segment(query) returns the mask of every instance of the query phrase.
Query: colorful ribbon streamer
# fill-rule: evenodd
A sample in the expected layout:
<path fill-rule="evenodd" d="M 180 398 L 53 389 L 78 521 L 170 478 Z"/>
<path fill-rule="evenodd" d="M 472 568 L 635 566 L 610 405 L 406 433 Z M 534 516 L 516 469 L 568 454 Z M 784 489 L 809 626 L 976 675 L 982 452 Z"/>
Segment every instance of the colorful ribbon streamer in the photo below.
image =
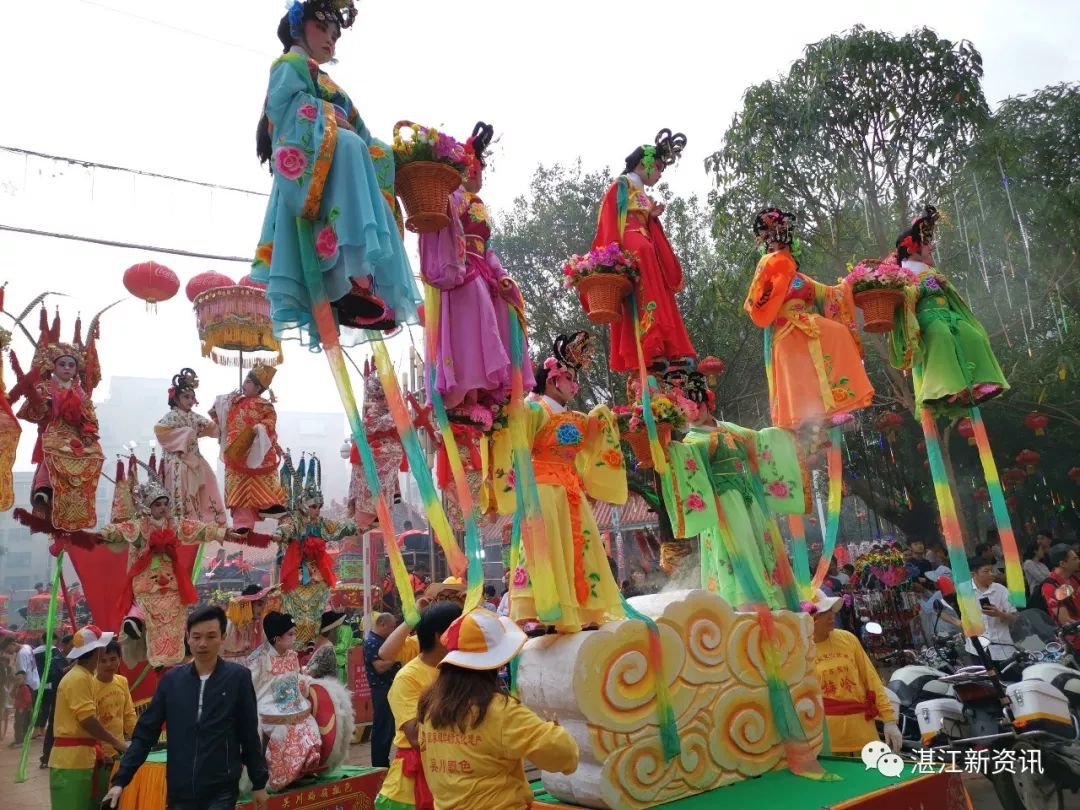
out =
<path fill-rule="evenodd" d="M 639 378 L 641 389 L 643 417 L 649 441 L 651 458 L 655 472 L 662 477 L 671 476 L 664 451 L 659 442 L 655 420 L 651 407 L 651 398 L 650 387 L 654 381 L 648 374 L 645 363 L 641 339 L 641 334 L 636 293 L 630 295 L 631 314 L 634 324 L 634 332 L 639 368 Z"/>
<path fill-rule="evenodd" d="M 787 518 L 788 527 L 791 538 L 792 555 L 794 560 L 794 576 L 799 589 L 805 594 L 810 591 L 811 578 L 808 549 L 806 539 L 803 515 L 789 514 Z"/>
<path fill-rule="evenodd" d="M 62 549 L 56 554 L 44 639 L 46 649 L 44 669 L 40 676 L 42 686 L 47 683 L 52 663 L 52 641 L 55 632 L 58 594 L 63 565 L 64 553 Z M 30 722 L 22 742 L 19 762 L 15 782 L 20 783 L 27 781 L 27 767 L 30 744 L 40 711 L 46 689 L 39 688 L 36 694 Z"/>
<path fill-rule="evenodd" d="M 483 553 L 478 525 L 479 512 L 470 490 L 460 453 L 443 400 L 436 386 L 436 368 L 437 344 L 440 326 L 440 295 L 434 287 L 425 284 L 425 312 L 426 318 L 425 335 L 428 390 L 437 427 L 446 451 L 454 481 L 459 505 L 465 522 L 465 544 L 468 569 L 467 574 L 467 589 L 464 611 L 469 611 L 481 603 L 483 596 Z"/>
<path fill-rule="evenodd" d="M 984 423 L 978 406 L 971 406 L 970 417 L 987 487 L 1005 561 L 1007 582 L 1011 603 L 1018 609 L 1023 609 L 1026 604 L 1026 586 L 1020 556 L 1001 484 Z"/>
<path fill-rule="evenodd" d="M 516 507 L 515 522 L 520 522 L 520 544 L 524 546 L 526 566 L 532 584 L 534 601 L 538 620 L 549 624 L 558 621 L 562 615 L 553 571 L 549 566 L 530 564 L 534 560 L 551 559 L 548 539 L 532 462 L 531 447 L 526 431 L 523 372 L 525 345 L 525 335 L 515 311 L 510 308 L 509 327 L 511 354 L 511 392 L 508 410 L 508 432 L 510 437 Z M 511 565 L 511 577 L 515 577 L 520 561 L 520 546 L 516 544 L 512 546 Z"/>
<path fill-rule="evenodd" d="M 376 514 L 382 528 L 383 539 L 395 585 L 400 597 L 405 621 L 413 627 L 419 622 L 419 613 L 405 563 L 396 542 L 393 520 L 379 482 L 375 460 L 355 398 L 338 335 L 337 325 L 330 307 L 314 247 L 314 239 L 311 223 L 305 219 L 296 218 L 302 267 L 312 306 L 312 313 L 321 344 L 326 356 L 346 414 L 368 486 L 375 500 Z"/>
<path fill-rule="evenodd" d="M 658 626 L 653 619 L 638 611 L 620 593 L 620 599 L 627 618 L 643 622 L 646 626 L 648 642 L 648 651 L 649 669 L 653 673 L 658 709 L 658 718 L 661 746 L 665 761 L 669 761 L 680 755 L 681 749 L 673 706 L 671 700 L 664 667 L 662 646 Z"/>
<path fill-rule="evenodd" d="M 938 504 L 943 535 L 945 539 L 960 609 L 964 634 L 968 637 L 980 636 L 984 631 L 984 624 L 980 607 L 976 598 L 960 525 L 944 464 L 936 422 L 930 410 L 924 406 L 921 412 L 921 420 L 935 493 Z"/>
<path fill-rule="evenodd" d="M 385 345 L 378 332 L 367 331 L 372 344 L 376 369 L 385 394 L 390 413 L 394 421 L 414 479 L 417 485 L 428 521 L 434 535 L 445 555 L 449 569 L 457 577 L 467 576 L 467 561 L 455 537 L 434 484 L 430 468 L 399 385 Z"/>
<path fill-rule="evenodd" d="M 822 553 L 811 586 L 812 593 L 820 588 L 826 576 L 836 545 L 842 501 L 842 457 L 843 435 L 839 426 L 835 426 L 830 429 L 829 437 L 830 445 L 827 455 L 829 484 L 827 521 Z"/>

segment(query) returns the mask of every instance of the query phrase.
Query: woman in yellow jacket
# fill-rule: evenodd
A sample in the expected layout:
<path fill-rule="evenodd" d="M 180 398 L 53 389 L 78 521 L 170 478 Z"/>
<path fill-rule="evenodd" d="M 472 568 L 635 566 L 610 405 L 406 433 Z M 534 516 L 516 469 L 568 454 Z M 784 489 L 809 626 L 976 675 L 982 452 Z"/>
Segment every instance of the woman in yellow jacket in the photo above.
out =
<path fill-rule="evenodd" d="M 478 808 L 486 810 L 521 810 L 532 805 L 533 794 L 524 773 L 524 759 L 544 770 L 570 774 L 578 768 L 579 748 L 570 734 L 553 722 L 545 721 L 515 699 L 500 691 L 498 672 L 523 646 L 527 637 L 511 620 L 478 607 L 454 622 L 441 639 L 448 652 L 439 665 L 439 677 L 420 699 L 418 710 L 420 752 L 435 810 Z"/>

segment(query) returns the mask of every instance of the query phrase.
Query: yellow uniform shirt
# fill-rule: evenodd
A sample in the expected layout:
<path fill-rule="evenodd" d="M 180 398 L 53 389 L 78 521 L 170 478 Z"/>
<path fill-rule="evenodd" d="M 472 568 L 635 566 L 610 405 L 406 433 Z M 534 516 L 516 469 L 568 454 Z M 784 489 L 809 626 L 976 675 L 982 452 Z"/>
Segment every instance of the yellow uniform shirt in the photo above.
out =
<path fill-rule="evenodd" d="M 884 722 L 895 722 L 896 718 L 879 676 L 872 663 L 856 637 L 848 631 L 833 630 L 825 641 L 816 643 L 815 671 L 821 685 L 823 698 L 865 704 L 869 695 L 879 711 L 878 719 Z M 866 743 L 880 739 L 873 719 L 866 719 L 864 713 L 830 716 L 826 708 L 830 745 L 833 753 L 860 752 Z"/>
<path fill-rule="evenodd" d="M 404 641 L 402 646 L 394 660 L 398 663 L 405 664 L 417 657 L 420 651 L 418 638 L 414 635 L 409 635 Z"/>
<path fill-rule="evenodd" d="M 439 670 L 425 663 L 418 657 L 414 657 L 397 673 L 388 694 L 388 700 L 393 714 L 396 731 L 394 746 L 398 749 L 406 749 L 412 747 L 401 728 L 404 724 L 416 718 L 418 702 L 423 691 L 437 679 Z M 402 774 L 402 762 L 395 758 L 391 763 L 379 794 L 389 799 L 408 805 L 414 805 L 414 790 L 413 779 Z"/>
<path fill-rule="evenodd" d="M 68 747 L 59 745 L 53 747 L 49 760 L 49 768 L 72 769 L 88 769 L 94 767 L 96 759 L 96 739 L 81 727 L 80 721 L 96 715 L 95 687 L 96 679 L 94 672 L 76 663 L 61 679 L 55 698 L 55 710 L 53 724 L 55 739 L 74 738 L 87 740 L 89 744 Z"/>
<path fill-rule="evenodd" d="M 117 673 L 110 682 L 104 682 L 95 678 L 95 697 L 97 709 L 97 716 L 102 725 L 118 739 L 130 738 L 137 720 L 137 716 L 130 693 L 127 679 Z M 109 758 L 117 753 L 113 746 L 103 743 L 103 749 Z"/>
<path fill-rule="evenodd" d="M 531 710 L 512 698 L 501 694 L 494 698 L 479 726 L 462 731 L 457 727 L 434 729 L 429 719 L 420 724 L 419 739 L 424 769 L 436 810 L 460 810 L 467 807 L 488 810 L 516 810 L 531 806 L 533 795 L 524 773 L 524 761 L 527 757 L 533 765 L 545 771 L 571 773 L 577 769 L 579 751 L 576 742 L 567 731 L 554 723 L 542 720 Z"/>

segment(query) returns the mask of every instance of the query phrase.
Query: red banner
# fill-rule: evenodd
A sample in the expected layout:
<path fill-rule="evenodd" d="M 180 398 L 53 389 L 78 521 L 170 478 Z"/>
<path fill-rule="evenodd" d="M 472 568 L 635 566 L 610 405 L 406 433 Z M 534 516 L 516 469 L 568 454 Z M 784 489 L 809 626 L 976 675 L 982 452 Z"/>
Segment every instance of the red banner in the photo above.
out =
<path fill-rule="evenodd" d="M 347 687 L 351 690 L 354 710 L 354 718 L 357 725 L 371 724 L 373 713 L 372 709 L 371 692 L 367 677 L 364 660 L 364 650 L 362 644 L 349 649 L 347 659 Z"/>
<path fill-rule="evenodd" d="M 268 806 L 269 810 L 372 810 L 386 772 L 382 768 L 370 772 L 304 788 L 299 788 L 270 796 Z M 251 801 L 237 804 L 237 810 L 253 810 L 254 805 Z"/>

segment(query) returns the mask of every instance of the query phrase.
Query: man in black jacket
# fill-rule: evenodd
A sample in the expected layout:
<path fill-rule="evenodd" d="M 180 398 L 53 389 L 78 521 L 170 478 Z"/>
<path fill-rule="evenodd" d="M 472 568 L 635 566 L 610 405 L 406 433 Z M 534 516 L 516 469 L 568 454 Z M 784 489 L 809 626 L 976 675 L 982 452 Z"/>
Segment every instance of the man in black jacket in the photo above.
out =
<path fill-rule="evenodd" d="M 132 740 L 114 776 L 106 800 L 114 809 L 119 803 L 119 797 L 158 740 L 163 725 L 167 724 L 167 789 L 169 810 L 232 810 L 237 802 L 242 767 L 246 765 L 253 788 L 252 796 L 256 810 L 267 810 L 268 799 L 265 787 L 268 777 L 259 731 L 256 698 L 249 669 L 218 657 L 226 626 L 225 612 L 217 606 L 198 609 L 187 619 L 187 642 L 195 661 L 173 668 L 162 678 L 151 701 L 136 725 Z"/>

